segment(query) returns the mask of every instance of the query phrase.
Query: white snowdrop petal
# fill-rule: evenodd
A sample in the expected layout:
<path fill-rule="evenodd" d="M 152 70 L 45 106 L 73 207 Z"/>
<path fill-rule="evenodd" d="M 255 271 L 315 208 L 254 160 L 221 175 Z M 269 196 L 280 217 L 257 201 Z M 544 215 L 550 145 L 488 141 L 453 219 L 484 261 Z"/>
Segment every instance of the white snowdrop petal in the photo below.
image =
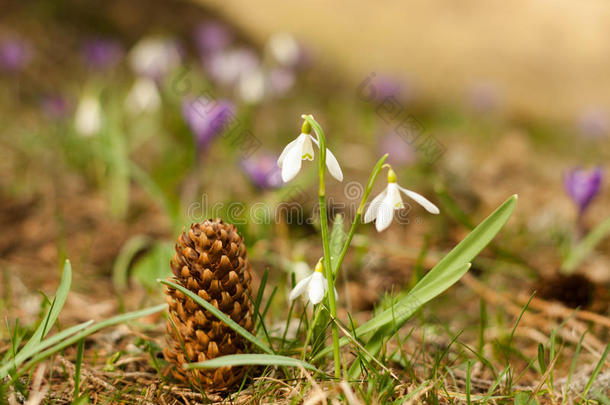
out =
<path fill-rule="evenodd" d="M 326 154 L 326 164 L 328 168 L 331 175 L 340 182 L 342 182 L 343 178 L 343 174 L 338 162 L 336 158 L 328 148 L 327 147 Z"/>
<path fill-rule="evenodd" d="M 376 217 L 377 211 L 387 192 L 387 188 L 380 193 L 375 197 L 369 205 L 365 213 L 364 219 L 364 223 L 368 223 L 373 221 Z"/>
<path fill-rule="evenodd" d="M 395 210 L 404 208 L 404 206 L 397 183 L 389 183 L 387 189 L 388 194 L 387 197 L 387 203 Z"/>
<path fill-rule="evenodd" d="M 303 133 L 301 135 L 287 145 L 286 146 L 279 157 L 277 163 L 280 168 L 282 167 L 282 163 L 285 158 L 286 154 L 297 144 L 301 142 L 302 142 Z"/>
<path fill-rule="evenodd" d="M 343 181 L 343 176 L 342 171 L 336 158 L 328 148 L 326 148 L 326 165 L 329 171 L 333 177 L 339 181 Z M 310 135 L 312 141 L 319 147 L 319 141 Z"/>
<path fill-rule="evenodd" d="M 311 280 L 309 284 L 309 299 L 311 303 L 315 305 L 319 303 L 323 300 L 325 293 L 325 279 L 323 275 L 318 272 L 313 272 L 315 273 L 311 276 Z"/>
<path fill-rule="evenodd" d="M 313 274 L 298 282 L 296 285 L 291 291 L 289 296 L 289 300 L 291 300 L 291 301 L 295 299 L 306 291 L 309 284 L 313 275 Z"/>
<path fill-rule="evenodd" d="M 288 182 L 294 178 L 297 175 L 301 168 L 302 163 L 301 154 L 302 147 L 300 143 L 296 143 L 298 144 L 293 145 L 290 150 L 286 153 L 285 157 L 282 163 L 282 170 L 281 174 L 283 182 Z"/>
<path fill-rule="evenodd" d="M 377 231 L 380 232 L 388 228 L 392 221 L 394 214 L 394 210 L 391 205 L 391 201 L 387 195 L 379 206 L 377 210 L 376 217 L 376 223 L 375 223 Z"/>
<path fill-rule="evenodd" d="M 439 209 L 432 203 L 424 197 L 417 193 L 399 186 L 399 189 L 412 199 L 423 207 L 429 212 L 433 214 L 439 214 Z"/>
<path fill-rule="evenodd" d="M 310 135 L 303 134 L 302 154 L 301 158 L 304 160 L 308 160 L 312 161 L 314 158 L 314 151 L 312 143 L 312 136 Z"/>

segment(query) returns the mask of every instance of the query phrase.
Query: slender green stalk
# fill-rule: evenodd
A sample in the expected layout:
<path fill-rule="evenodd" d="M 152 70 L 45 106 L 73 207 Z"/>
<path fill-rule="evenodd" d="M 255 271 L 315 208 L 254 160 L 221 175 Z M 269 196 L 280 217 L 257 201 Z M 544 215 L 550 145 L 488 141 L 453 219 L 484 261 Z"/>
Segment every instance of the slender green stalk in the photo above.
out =
<path fill-rule="evenodd" d="M 332 273 L 336 275 L 347 253 L 357 226 L 360 222 L 361 218 L 363 214 L 366 202 L 372 191 L 373 186 L 379 173 L 383 167 L 384 163 L 389 154 L 386 154 L 381 157 L 375 166 L 369 178 L 366 188 L 347 237 L 344 245 L 341 251 Z"/>
<path fill-rule="evenodd" d="M 341 365 L 338 329 L 336 323 L 337 315 L 336 302 L 334 293 L 335 289 L 334 286 L 335 282 L 330 261 L 330 250 L 328 222 L 326 207 L 325 188 L 326 160 L 326 141 L 324 133 L 320 125 L 315 121 L 311 115 L 303 116 L 303 117 L 314 129 L 318 137 L 319 145 L 319 200 L 319 204 L 324 260 L 324 267 L 328 284 L 328 297 L 330 314 L 333 321 L 331 328 L 332 330 L 335 378 L 341 379 Z"/>

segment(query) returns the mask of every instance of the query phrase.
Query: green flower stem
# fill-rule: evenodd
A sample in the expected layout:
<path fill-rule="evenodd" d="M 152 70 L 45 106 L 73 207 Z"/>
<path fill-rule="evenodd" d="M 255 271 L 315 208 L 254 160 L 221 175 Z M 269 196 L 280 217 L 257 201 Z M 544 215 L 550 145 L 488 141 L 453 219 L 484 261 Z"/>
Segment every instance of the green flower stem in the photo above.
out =
<path fill-rule="evenodd" d="M 375 182 L 378 175 L 383 168 L 384 163 L 388 156 L 388 154 L 381 157 L 375 166 L 370 176 L 363 196 L 348 234 L 344 245 L 337 260 L 335 267 L 333 270 L 333 275 L 337 275 L 339 268 L 340 268 L 349 248 L 357 226 L 359 224 L 364 211 L 365 205 L 372 191 Z"/>
<path fill-rule="evenodd" d="M 307 351 L 306 349 L 310 341 L 315 327 L 318 322 L 322 309 L 322 305 L 317 305 L 317 306 L 314 311 L 311 324 L 310 324 L 308 329 L 304 346 L 304 348 L 301 359 L 303 361 L 305 361 L 306 357 Z"/>
<path fill-rule="evenodd" d="M 319 145 L 319 205 L 324 258 L 324 266 L 326 277 L 328 284 L 328 297 L 330 314 L 333 320 L 331 328 L 332 330 L 335 377 L 341 379 L 341 365 L 338 329 L 336 324 L 337 312 L 335 296 L 334 279 L 330 261 L 330 249 L 328 223 L 325 194 L 326 155 L 326 141 L 324 133 L 321 127 L 311 115 L 303 115 L 302 118 L 309 122 L 314 129 L 318 137 Z"/>

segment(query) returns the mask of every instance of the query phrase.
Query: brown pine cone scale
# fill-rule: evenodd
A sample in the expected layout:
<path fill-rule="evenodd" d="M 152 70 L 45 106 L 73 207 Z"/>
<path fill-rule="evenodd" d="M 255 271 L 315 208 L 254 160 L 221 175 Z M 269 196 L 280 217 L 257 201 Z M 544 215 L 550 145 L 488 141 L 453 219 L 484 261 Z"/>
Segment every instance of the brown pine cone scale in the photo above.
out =
<path fill-rule="evenodd" d="M 172 281 L 185 287 L 223 312 L 245 329 L 251 332 L 253 328 L 253 307 L 251 299 L 251 271 L 242 237 L 234 226 L 217 219 L 194 224 L 178 238 L 175 248 L 176 253 L 170 264 L 174 276 Z M 245 367 L 225 367 L 213 369 L 184 370 L 182 366 L 187 363 L 204 361 L 225 355 L 243 353 L 247 348 L 247 341 L 205 309 L 179 291 L 168 287 L 166 291 L 170 317 L 167 326 L 167 346 L 164 351 L 164 356 L 172 364 L 168 371 L 173 377 L 211 391 L 224 391 L 242 380 L 245 372 Z"/>

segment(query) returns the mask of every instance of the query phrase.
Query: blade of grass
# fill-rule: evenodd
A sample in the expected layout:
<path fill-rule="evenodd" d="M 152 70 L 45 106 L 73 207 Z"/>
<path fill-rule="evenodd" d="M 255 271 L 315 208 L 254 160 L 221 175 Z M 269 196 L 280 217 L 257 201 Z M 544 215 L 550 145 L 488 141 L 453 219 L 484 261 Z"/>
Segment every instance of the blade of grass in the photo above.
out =
<path fill-rule="evenodd" d="M 67 338 L 72 335 L 77 333 L 93 324 L 93 321 L 88 321 L 66 329 L 44 340 L 37 345 L 33 347 L 26 353 L 22 351 L 17 354 L 14 358 L 14 360 L 9 363 L 4 364 L 0 369 L 0 379 L 5 378 L 11 368 L 20 366 L 22 363 L 30 357 Z"/>
<path fill-rule="evenodd" d="M 122 314 L 94 324 L 89 327 L 54 346 L 37 354 L 29 361 L 25 364 L 20 373 L 21 374 L 30 369 L 40 362 L 69 346 L 104 328 L 153 314 L 164 310 L 167 308 L 167 304 L 162 304 L 156 306 L 133 312 Z"/>
<path fill-rule="evenodd" d="M 74 392 L 73 397 L 75 401 L 79 399 L 80 385 L 81 369 L 83 360 L 84 350 L 85 339 L 81 339 L 78 343 L 76 360 L 75 361 L 74 385 Z"/>
<path fill-rule="evenodd" d="M 608 217 L 584 237 L 580 243 L 570 250 L 561 267 L 561 271 L 565 273 L 572 273 L 576 268 L 589 254 L 610 232 L 610 217 Z"/>
<path fill-rule="evenodd" d="M 592 374 L 586 385 L 584 390 L 582 394 L 582 397 L 586 397 L 586 396 L 593 385 L 597 376 L 601 370 L 601 369 L 605 362 L 607 356 L 610 349 L 610 344 L 609 342 L 606 346 L 605 350 Z"/>
<path fill-rule="evenodd" d="M 189 369 L 208 368 L 216 368 L 228 366 L 259 365 L 274 366 L 303 367 L 312 371 L 323 373 L 312 365 L 304 361 L 286 356 L 265 354 L 237 354 L 231 355 L 223 356 L 202 362 L 186 364 L 185 368 Z"/>
<path fill-rule="evenodd" d="M 72 275 L 72 268 L 69 260 L 66 260 L 64 266 L 60 283 L 57 289 L 55 297 L 42 322 L 32 336 L 20 351 L 25 354 L 30 353 L 32 348 L 39 343 L 46 336 L 57 319 L 64 305 L 71 285 Z"/>
<path fill-rule="evenodd" d="M 253 312 L 255 316 L 255 330 L 258 330 L 258 325 L 259 321 L 262 322 L 262 318 L 259 313 L 259 311 L 267 281 L 270 269 L 266 268 L 261 278 L 261 280 L 257 294 L 253 304 Z"/>

